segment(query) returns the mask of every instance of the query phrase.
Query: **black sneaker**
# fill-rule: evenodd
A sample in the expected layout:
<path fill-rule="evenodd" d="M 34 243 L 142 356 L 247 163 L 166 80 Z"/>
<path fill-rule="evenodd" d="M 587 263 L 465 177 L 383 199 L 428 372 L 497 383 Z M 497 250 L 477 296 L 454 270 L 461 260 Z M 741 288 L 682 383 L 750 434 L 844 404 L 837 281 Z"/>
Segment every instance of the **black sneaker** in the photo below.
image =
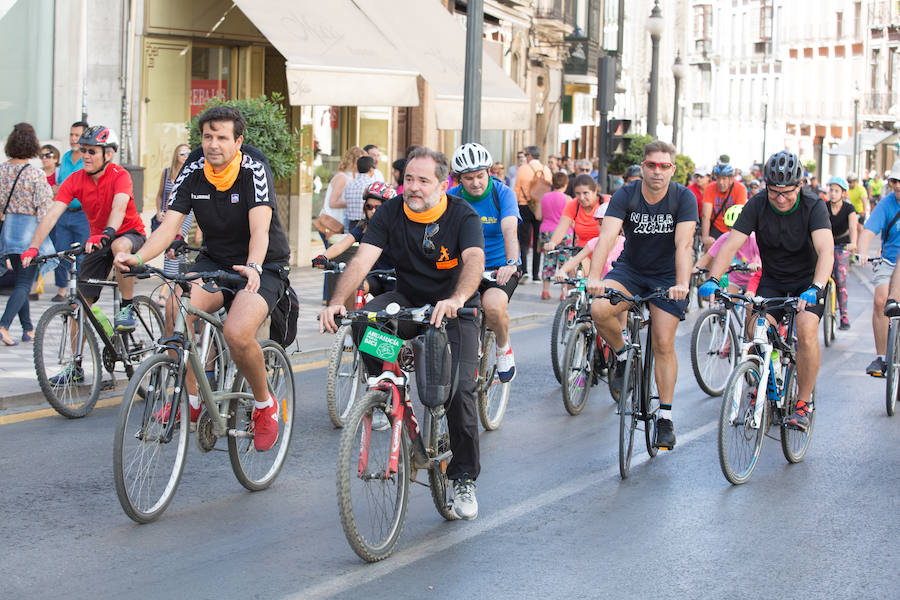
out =
<path fill-rule="evenodd" d="M 809 414 L 813 408 L 811 404 L 804 403 L 802 407 L 798 408 L 790 415 L 784 419 L 783 424 L 784 426 L 804 432 L 808 430 L 809 424 Z"/>
<path fill-rule="evenodd" d="M 661 449 L 672 450 L 676 443 L 673 424 L 670 419 L 659 418 L 656 422 L 656 441 L 655 446 Z"/>
<path fill-rule="evenodd" d="M 610 385 L 611 390 L 616 394 L 621 394 L 624 384 L 626 365 L 627 360 L 616 360 L 612 381 Z"/>
<path fill-rule="evenodd" d="M 866 373 L 871 376 L 876 377 L 883 377 L 886 369 L 886 365 L 884 359 L 880 357 L 876 357 L 866 368 Z"/>

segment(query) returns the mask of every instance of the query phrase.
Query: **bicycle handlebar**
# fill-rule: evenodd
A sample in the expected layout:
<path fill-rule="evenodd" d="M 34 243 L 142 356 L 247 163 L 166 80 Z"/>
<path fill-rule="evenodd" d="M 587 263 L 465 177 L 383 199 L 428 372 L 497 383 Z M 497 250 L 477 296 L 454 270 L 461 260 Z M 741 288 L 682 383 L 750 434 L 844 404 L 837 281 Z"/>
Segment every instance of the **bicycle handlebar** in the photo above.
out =
<path fill-rule="evenodd" d="M 343 325 L 350 324 L 354 322 L 378 322 L 403 321 L 427 324 L 435 308 L 429 304 L 414 308 L 403 308 L 392 302 L 384 310 L 378 311 L 355 310 L 347 312 L 342 320 Z M 462 307 L 457 312 L 457 317 L 464 317 L 475 318 L 478 314 L 478 308 L 470 307 Z"/>
<path fill-rule="evenodd" d="M 233 289 L 237 289 L 242 287 L 247 284 L 247 279 L 239 274 L 221 270 L 195 273 L 191 274 L 182 274 L 171 276 L 166 274 L 163 270 L 147 265 L 136 265 L 130 267 L 130 271 L 126 275 L 134 276 L 143 279 L 156 275 L 169 280 L 180 283 L 185 283 L 195 281 L 199 279 L 206 281 L 213 282 L 222 287 Z"/>
<path fill-rule="evenodd" d="M 79 243 L 74 244 L 68 249 L 49 254 L 36 256 L 32 261 L 34 263 L 41 263 L 53 259 L 66 258 L 73 259 L 78 256 L 84 254 L 84 247 Z"/>
<path fill-rule="evenodd" d="M 772 297 L 750 296 L 738 293 L 731 293 L 721 289 L 717 289 L 714 296 L 721 298 L 733 304 L 738 303 L 751 304 L 756 310 L 791 309 L 796 310 L 797 305 L 800 301 L 800 297 Z"/>

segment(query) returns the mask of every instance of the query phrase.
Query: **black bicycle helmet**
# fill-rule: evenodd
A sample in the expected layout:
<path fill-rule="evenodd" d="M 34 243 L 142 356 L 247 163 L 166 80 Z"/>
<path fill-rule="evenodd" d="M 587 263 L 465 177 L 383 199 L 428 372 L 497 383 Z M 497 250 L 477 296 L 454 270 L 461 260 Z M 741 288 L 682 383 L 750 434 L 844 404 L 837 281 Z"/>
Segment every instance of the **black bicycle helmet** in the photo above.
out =
<path fill-rule="evenodd" d="M 803 173 L 803 168 L 798 157 L 794 154 L 786 150 L 782 150 L 770 156 L 766 162 L 763 171 L 764 178 L 767 185 L 780 187 L 797 185 L 802 181 Z"/>
<path fill-rule="evenodd" d="M 638 178 L 642 177 L 642 174 L 640 165 L 630 165 L 627 169 L 623 178 L 628 179 L 634 177 L 638 177 Z"/>

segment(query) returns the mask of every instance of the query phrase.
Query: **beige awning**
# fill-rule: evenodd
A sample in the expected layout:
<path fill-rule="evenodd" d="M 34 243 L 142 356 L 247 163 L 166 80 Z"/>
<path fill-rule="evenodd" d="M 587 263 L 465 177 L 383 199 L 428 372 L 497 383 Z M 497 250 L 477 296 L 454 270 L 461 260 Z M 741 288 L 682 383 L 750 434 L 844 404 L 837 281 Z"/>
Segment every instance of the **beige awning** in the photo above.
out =
<path fill-rule="evenodd" d="M 234 0 L 241 10 L 279 52 L 285 56 L 289 101 L 293 105 L 382 106 L 417 106 L 419 102 L 417 83 L 418 71 L 398 45 L 389 39 L 352 0 L 298 0 L 287 2 L 283 0 Z"/>
<path fill-rule="evenodd" d="M 873 129 L 861 129 L 859 132 L 859 138 L 857 148 L 859 152 L 870 151 L 874 150 L 877 146 L 887 141 L 890 137 L 896 134 L 892 131 Z M 827 149 L 825 152 L 830 155 L 837 155 L 852 156 L 854 142 L 852 134 L 850 137 L 831 148 Z"/>

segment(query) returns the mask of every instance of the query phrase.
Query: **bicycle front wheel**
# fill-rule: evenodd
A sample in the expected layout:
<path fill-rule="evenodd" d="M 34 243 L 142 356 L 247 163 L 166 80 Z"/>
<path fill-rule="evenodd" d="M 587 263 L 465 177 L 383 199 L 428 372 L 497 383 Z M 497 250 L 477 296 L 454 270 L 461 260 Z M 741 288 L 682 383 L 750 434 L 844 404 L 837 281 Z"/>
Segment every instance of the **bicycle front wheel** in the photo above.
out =
<path fill-rule="evenodd" d="M 500 381 L 497 374 L 496 341 L 495 334 L 487 329 L 484 339 L 482 357 L 479 365 L 478 390 L 478 411 L 481 422 L 485 430 L 492 431 L 498 429 L 505 414 L 509 398 L 511 382 L 504 383 Z"/>
<path fill-rule="evenodd" d="M 622 390 L 619 396 L 618 408 L 619 414 L 619 450 L 618 454 L 620 475 L 623 480 L 628 477 L 633 448 L 634 435 L 640 410 L 641 384 L 641 373 L 640 362 L 634 351 L 630 351 L 626 362 L 625 379 Z"/>
<path fill-rule="evenodd" d="M 393 553 L 404 525 L 409 495 L 409 455 L 407 436 L 401 431 L 397 471 L 392 473 L 388 469 L 391 451 L 391 427 L 378 425 L 391 422 L 385 411 L 391 396 L 382 390 L 368 391 L 351 411 L 340 437 L 336 481 L 339 512 L 344 533 L 353 550 L 367 562 L 376 562 L 385 559 Z"/>
<path fill-rule="evenodd" d="M 765 398 L 756 398 L 761 376 L 761 371 L 756 363 L 748 360 L 738 365 L 729 378 L 724 391 L 718 429 L 718 453 L 721 470 L 728 481 L 736 486 L 748 481 L 757 464 L 766 430 L 767 407 L 763 407 L 760 419 L 756 420 L 755 416 L 756 402 L 766 402 Z"/>
<path fill-rule="evenodd" d="M 894 416 L 897 397 L 900 387 L 897 382 L 900 381 L 900 326 L 900 321 L 895 320 L 891 320 L 888 337 L 887 348 L 887 352 L 885 357 L 886 367 L 885 377 L 886 379 L 886 393 L 885 397 L 886 405 L 886 411 L 888 416 Z"/>
<path fill-rule="evenodd" d="M 119 413 L 113 452 L 114 473 L 116 492 L 121 505 L 128 516 L 138 523 L 148 523 L 158 518 L 171 502 L 179 483 L 186 459 L 189 430 L 189 413 L 183 378 L 174 359 L 165 354 L 158 354 L 150 357 L 137 368 L 125 391 Z M 170 424 L 170 418 L 174 413 L 174 420 Z"/>
<path fill-rule="evenodd" d="M 727 323 L 727 314 L 724 309 L 707 309 L 698 318 L 694 325 L 691 338 L 691 365 L 696 380 L 701 389 L 710 396 L 718 396 L 722 394 L 729 376 L 736 363 L 738 342 L 735 332 Z"/>
<path fill-rule="evenodd" d="M 592 323 L 587 322 L 580 322 L 571 331 L 566 349 L 563 365 L 563 371 L 564 383 L 562 389 L 562 399 L 565 408 L 570 415 L 577 415 L 582 412 L 586 404 L 590 391 L 592 380 L 590 351 L 594 340 Z"/>
<path fill-rule="evenodd" d="M 791 463 L 796 463 L 803 460 L 808 449 L 816 415 L 815 404 L 816 389 L 814 388 L 811 394 L 810 403 L 814 409 L 808 415 L 809 423 L 805 432 L 782 425 L 781 430 L 781 443 L 784 456 Z M 785 398 L 784 407 L 784 415 L 790 415 L 795 411 L 798 399 L 798 378 L 795 365 L 791 364 L 788 368 L 785 378 L 784 389 Z"/>
<path fill-rule="evenodd" d="M 122 334 L 125 349 L 130 365 L 135 366 L 156 350 L 156 341 L 162 338 L 165 332 L 163 316 L 157 304 L 146 296 L 138 295 L 133 297 L 133 313 L 136 323 L 135 329 L 131 333 Z"/>
<path fill-rule="evenodd" d="M 826 293 L 824 303 L 825 308 L 821 322 L 822 322 L 823 334 L 824 342 L 826 347 L 830 347 L 835 339 L 835 327 L 836 307 L 833 282 L 830 279 L 826 285 Z"/>
<path fill-rule="evenodd" d="M 440 460 L 434 460 L 428 475 L 430 490 L 435 507 L 441 516 L 447 520 L 456 520 L 456 516 L 452 509 L 451 503 L 450 482 L 446 474 L 446 470 L 453 455 L 449 455 Z M 430 454 L 432 458 L 439 458 L 450 451 L 449 431 L 446 412 L 438 418 L 429 413 L 429 426 Z"/>
<path fill-rule="evenodd" d="M 267 488 L 277 477 L 284 463 L 291 441 L 294 422 L 295 391 L 291 364 L 283 348 L 274 341 L 266 340 L 261 343 L 268 391 L 279 405 L 278 416 L 279 430 L 276 443 L 268 450 L 260 452 L 255 449 L 253 437 L 228 435 L 228 450 L 233 472 L 240 483 L 250 491 L 258 491 Z M 253 429 L 252 415 L 254 402 L 253 398 L 240 398 L 231 401 L 228 423 L 228 429 L 243 433 L 250 433 Z M 251 387 L 239 372 L 235 379 L 233 390 L 237 392 L 252 393 Z"/>
<path fill-rule="evenodd" d="M 353 340 L 351 326 L 345 325 L 340 327 L 334 338 L 330 353 L 327 374 L 326 397 L 328 413 L 335 428 L 342 428 L 355 403 L 366 389 L 363 383 L 364 375 L 364 366 L 360 353 Z"/>
<path fill-rule="evenodd" d="M 52 407 L 60 414 L 71 419 L 83 417 L 90 413 L 98 399 L 102 383 L 102 364 L 96 340 L 86 318 L 81 332 L 79 332 L 79 315 L 83 305 L 60 304 L 49 308 L 41 317 L 36 328 L 33 351 L 35 370 L 41 390 Z"/>
<path fill-rule="evenodd" d="M 569 296 L 559 304 L 556 310 L 551 330 L 551 338 L 550 342 L 551 360 L 554 375 L 559 383 L 563 384 L 563 362 L 569 334 L 575 323 L 577 298 L 573 296 Z"/>
<path fill-rule="evenodd" d="M 656 456 L 658 452 L 656 444 L 656 423 L 660 406 L 659 392 L 655 376 L 655 355 L 649 329 L 648 329 L 645 356 L 645 364 L 643 370 L 643 391 L 641 405 L 641 417 L 644 423 L 645 443 L 648 454 L 652 458 Z"/>

